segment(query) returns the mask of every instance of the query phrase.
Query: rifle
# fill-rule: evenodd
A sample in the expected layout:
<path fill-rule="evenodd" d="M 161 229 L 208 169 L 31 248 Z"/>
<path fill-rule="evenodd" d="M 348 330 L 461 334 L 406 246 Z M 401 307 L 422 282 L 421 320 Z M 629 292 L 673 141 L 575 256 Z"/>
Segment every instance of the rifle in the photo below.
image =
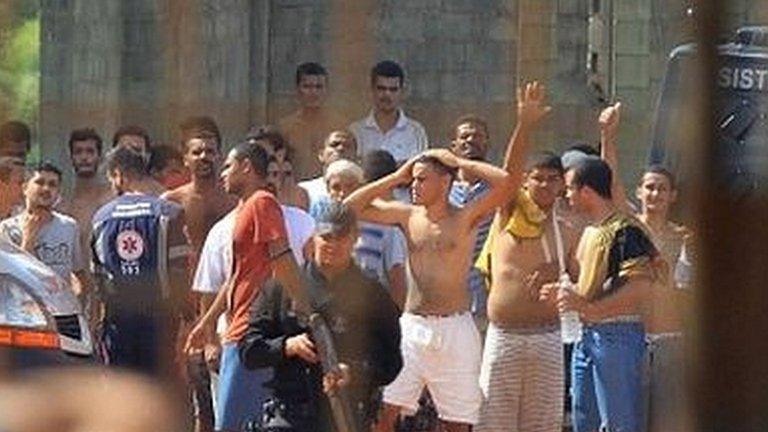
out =
<path fill-rule="evenodd" d="M 309 318 L 309 325 L 313 340 L 318 350 L 321 361 L 323 374 L 340 372 L 338 356 L 335 347 L 331 332 L 324 318 L 318 313 L 312 313 Z M 333 418 L 337 432 L 362 432 L 358 426 L 356 417 L 349 402 L 348 392 L 346 388 L 341 388 L 331 395 L 327 395 L 332 412 Z"/>

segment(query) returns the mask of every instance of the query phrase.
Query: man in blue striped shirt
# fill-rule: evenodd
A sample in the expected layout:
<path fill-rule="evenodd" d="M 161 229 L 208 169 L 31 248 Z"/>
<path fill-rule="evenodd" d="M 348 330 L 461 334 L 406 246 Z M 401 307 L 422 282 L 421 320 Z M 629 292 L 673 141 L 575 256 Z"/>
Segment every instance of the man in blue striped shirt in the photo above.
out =
<path fill-rule="evenodd" d="M 457 156 L 473 160 L 486 161 L 489 143 L 489 132 L 487 124 L 483 119 L 475 115 L 464 115 L 455 122 L 453 129 L 454 135 L 449 149 Z M 488 183 L 473 177 L 460 170 L 456 179 L 453 184 L 449 194 L 449 200 L 452 205 L 460 208 L 483 197 L 490 189 Z M 471 297 L 471 311 L 480 330 L 484 331 L 487 324 L 487 313 L 486 309 L 487 297 L 483 276 L 476 268 L 471 267 L 468 277 L 468 287 Z M 475 245 L 473 249 L 472 263 L 475 262 L 486 240 L 493 218 L 492 212 L 477 225 Z"/>

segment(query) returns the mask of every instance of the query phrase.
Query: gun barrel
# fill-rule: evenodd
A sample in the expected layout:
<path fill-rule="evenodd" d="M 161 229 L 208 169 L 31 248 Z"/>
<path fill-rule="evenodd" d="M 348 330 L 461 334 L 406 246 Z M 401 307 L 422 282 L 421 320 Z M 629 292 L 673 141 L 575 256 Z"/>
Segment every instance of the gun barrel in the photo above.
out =
<path fill-rule="evenodd" d="M 319 313 L 312 313 L 309 318 L 309 324 L 313 339 L 320 355 L 323 371 L 325 373 L 339 371 L 339 361 L 330 329 L 329 329 L 325 320 Z M 358 432 L 354 416 L 346 394 L 346 390 L 342 388 L 336 394 L 328 395 L 330 405 L 334 421 L 337 431 L 342 432 Z"/>

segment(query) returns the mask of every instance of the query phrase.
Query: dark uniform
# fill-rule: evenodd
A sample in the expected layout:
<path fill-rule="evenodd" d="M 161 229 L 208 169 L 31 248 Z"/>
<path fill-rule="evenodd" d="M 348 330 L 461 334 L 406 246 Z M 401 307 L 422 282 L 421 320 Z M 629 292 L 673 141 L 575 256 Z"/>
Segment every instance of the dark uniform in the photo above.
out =
<path fill-rule="evenodd" d="M 350 366 L 351 378 L 347 393 L 359 424 L 367 428 L 375 417 L 379 388 L 394 380 L 401 368 L 399 311 L 386 290 L 374 279 L 366 275 L 354 264 L 332 281 L 327 281 L 313 263 L 307 263 L 302 271 L 313 310 L 321 314 L 332 332 L 339 361 Z M 267 384 L 273 389 L 272 409 L 277 407 L 280 415 L 291 424 L 293 431 L 333 431 L 330 409 L 322 390 L 322 372 L 320 364 L 310 364 L 297 357 L 286 358 L 284 354 L 285 342 L 287 338 L 309 332 L 307 324 L 290 309 L 290 300 L 277 282 L 269 281 L 252 305 L 250 323 L 246 334 L 239 346 L 241 359 L 247 368 L 274 367 L 274 379 Z"/>
<path fill-rule="evenodd" d="M 168 374 L 174 347 L 172 339 L 178 315 L 185 310 L 184 298 L 186 294 L 183 290 L 187 287 L 186 261 L 190 250 L 183 232 L 183 212 L 179 206 L 153 196 L 141 194 L 125 194 L 116 198 L 99 209 L 94 216 L 91 244 L 93 255 L 93 263 L 100 293 L 105 304 L 106 313 L 103 340 L 106 348 L 108 364 L 125 367 L 152 374 Z"/>

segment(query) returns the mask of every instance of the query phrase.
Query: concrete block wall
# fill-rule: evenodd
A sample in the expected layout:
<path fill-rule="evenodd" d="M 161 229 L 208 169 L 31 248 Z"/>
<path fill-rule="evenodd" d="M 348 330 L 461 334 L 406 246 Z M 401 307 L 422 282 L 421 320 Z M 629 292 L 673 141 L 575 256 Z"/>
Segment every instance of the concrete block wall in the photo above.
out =
<path fill-rule="evenodd" d="M 117 0 L 107 0 L 96 2 L 85 0 L 73 0 L 69 2 L 45 2 L 41 12 L 41 78 L 40 123 L 38 140 L 41 144 L 41 152 L 44 157 L 56 161 L 64 168 L 68 165 L 67 139 L 71 129 L 86 126 L 96 127 L 106 136 L 106 131 L 112 131 L 119 120 L 119 96 L 121 89 L 122 70 L 121 51 L 123 47 L 121 2 Z"/>
<path fill-rule="evenodd" d="M 595 141 L 598 136 L 595 121 L 599 109 L 586 84 L 588 0 L 231 0 L 160 1 L 74 0 L 66 2 L 42 2 L 41 109 L 40 137 L 45 153 L 66 162 L 62 145 L 71 127 L 94 125 L 108 138 L 120 123 L 141 123 L 160 141 L 174 142 L 178 121 L 186 115 L 208 112 L 217 118 L 230 145 L 241 138 L 249 124 L 272 122 L 294 109 L 294 66 L 305 61 L 320 61 L 331 70 L 330 105 L 353 121 L 366 114 L 369 107 L 368 72 L 374 61 L 389 57 L 404 64 L 407 74 L 407 112 L 424 124 L 433 143 L 443 145 L 450 139 L 450 125 L 461 114 L 471 112 L 487 117 L 498 153 L 505 144 L 514 122 L 514 86 L 531 78 L 547 82 L 555 110 L 543 133 L 536 137 L 538 147 L 559 149 L 572 140 Z M 616 97 L 627 103 L 621 155 L 628 182 L 645 162 L 653 112 L 668 51 L 685 40 L 684 0 L 613 0 L 616 13 Z M 757 0 L 730 1 L 727 18 L 733 25 L 768 18 L 768 10 Z"/>

